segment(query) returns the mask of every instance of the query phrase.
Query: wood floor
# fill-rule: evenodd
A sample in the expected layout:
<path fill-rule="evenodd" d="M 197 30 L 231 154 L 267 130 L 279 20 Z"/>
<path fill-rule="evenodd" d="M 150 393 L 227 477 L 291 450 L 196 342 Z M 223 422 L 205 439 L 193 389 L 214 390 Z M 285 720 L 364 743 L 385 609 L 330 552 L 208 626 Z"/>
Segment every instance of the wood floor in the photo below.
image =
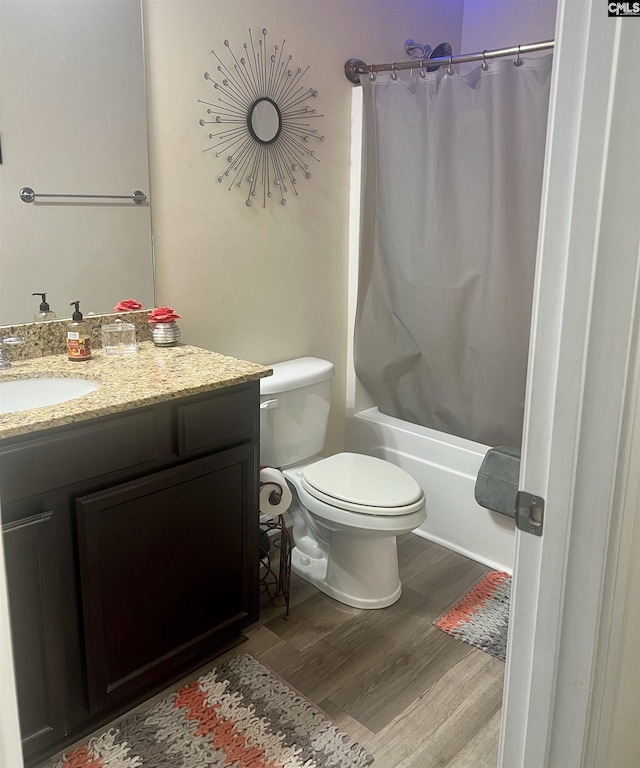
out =
<path fill-rule="evenodd" d="M 488 571 L 486 567 L 409 533 L 398 544 L 403 595 L 392 607 L 376 611 L 364 611 L 339 604 L 293 575 L 291 619 L 282 619 L 282 609 L 266 609 L 260 624 L 248 630 L 249 641 L 231 653 L 247 652 L 268 666 L 329 715 L 335 723 L 359 741 L 375 758 L 374 768 L 495 768 L 497 761 L 504 668 L 504 663 L 447 635 L 432 624 Z"/>
<path fill-rule="evenodd" d="M 364 611 L 339 604 L 296 576 L 292 576 L 292 604 L 290 621 L 283 620 L 283 607 L 266 607 L 258 623 L 247 630 L 248 640 L 214 662 L 241 653 L 249 653 L 265 664 L 331 717 L 336 724 L 360 742 L 374 756 L 374 768 L 495 768 L 497 761 L 504 668 L 504 663 L 443 633 L 432 622 L 463 595 L 488 569 L 466 558 L 409 533 L 398 545 L 403 595 L 392 607 L 375 611 Z"/>

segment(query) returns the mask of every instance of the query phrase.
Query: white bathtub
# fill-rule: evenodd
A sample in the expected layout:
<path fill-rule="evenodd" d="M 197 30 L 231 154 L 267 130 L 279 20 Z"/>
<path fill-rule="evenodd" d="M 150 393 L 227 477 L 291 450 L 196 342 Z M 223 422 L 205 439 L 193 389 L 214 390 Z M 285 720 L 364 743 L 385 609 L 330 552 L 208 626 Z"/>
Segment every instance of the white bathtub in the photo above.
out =
<path fill-rule="evenodd" d="M 347 450 L 383 458 L 401 467 L 413 476 L 422 487 L 426 497 L 427 518 L 425 522 L 415 533 L 495 569 L 512 572 L 515 522 L 509 517 L 481 508 L 474 499 L 474 486 L 477 473 L 487 450 L 487 446 L 403 421 L 383 414 L 375 407 L 359 412 L 347 420 Z"/>

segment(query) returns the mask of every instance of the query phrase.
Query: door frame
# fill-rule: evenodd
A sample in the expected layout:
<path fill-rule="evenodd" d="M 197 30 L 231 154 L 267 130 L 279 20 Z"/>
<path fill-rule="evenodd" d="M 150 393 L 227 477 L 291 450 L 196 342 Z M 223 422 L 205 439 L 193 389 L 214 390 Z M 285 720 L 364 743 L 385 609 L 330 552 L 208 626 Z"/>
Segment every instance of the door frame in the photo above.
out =
<path fill-rule="evenodd" d="M 620 557 L 620 527 L 623 516 L 636 516 L 635 493 L 625 498 L 626 483 L 638 483 L 638 473 L 626 473 L 632 442 L 631 424 L 637 394 L 635 317 L 637 300 L 640 225 L 634 207 L 640 197 L 640 149 L 637 143 L 638 118 L 628 94 L 637 84 L 637 66 L 625 66 L 640 44 L 638 21 L 608 18 L 606 5 L 590 0 L 559 0 L 532 324 L 520 487 L 546 500 L 543 537 L 517 533 L 499 768 L 530 768 L 595 765 L 595 755 L 608 736 L 612 708 L 602 707 L 606 684 L 597 673 L 597 662 L 615 659 L 622 633 L 609 634 L 604 645 L 601 616 L 608 611 L 612 578 L 625 590 L 629 557 Z"/>

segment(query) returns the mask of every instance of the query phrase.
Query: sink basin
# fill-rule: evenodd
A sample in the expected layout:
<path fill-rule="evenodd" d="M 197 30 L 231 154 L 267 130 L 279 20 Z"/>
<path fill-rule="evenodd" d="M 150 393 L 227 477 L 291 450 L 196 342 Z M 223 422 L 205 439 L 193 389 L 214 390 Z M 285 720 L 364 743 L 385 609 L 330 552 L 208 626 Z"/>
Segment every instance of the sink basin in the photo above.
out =
<path fill-rule="evenodd" d="M 12 413 L 56 404 L 80 397 L 95 390 L 101 385 L 97 382 L 85 379 L 71 378 L 43 378 L 18 379 L 0 382 L 0 413 Z"/>

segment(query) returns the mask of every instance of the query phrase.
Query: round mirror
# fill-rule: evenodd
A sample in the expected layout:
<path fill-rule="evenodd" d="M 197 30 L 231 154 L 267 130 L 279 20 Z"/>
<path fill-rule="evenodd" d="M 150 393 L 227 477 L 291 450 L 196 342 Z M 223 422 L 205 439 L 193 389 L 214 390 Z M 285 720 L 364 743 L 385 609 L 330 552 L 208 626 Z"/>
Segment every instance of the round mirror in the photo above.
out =
<path fill-rule="evenodd" d="M 272 144 L 278 137 L 281 130 L 281 116 L 279 108 L 272 100 L 267 97 L 262 97 L 254 102 L 249 111 L 247 121 L 249 129 L 253 137 L 259 142 L 263 144 Z"/>
<path fill-rule="evenodd" d="M 209 143 L 202 151 L 216 158 L 224 158 L 226 169 L 217 176 L 217 181 L 229 189 L 246 187 L 245 205 L 251 206 L 259 199 L 264 208 L 271 197 L 286 206 L 288 192 L 298 195 L 297 184 L 300 177 L 311 179 L 310 164 L 319 161 L 313 148 L 313 142 L 323 142 L 325 137 L 313 125 L 324 116 L 310 105 L 318 94 L 315 89 L 303 86 L 302 82 L 309 68 L 296 67 L 292 63 L 293 56 L 284 53 L 285 40 L 269 49 L 267 42 L 267 31 L 264 27 L 257 46 L 249 29 L 250 44 L 243 43 L 244 55 L 235 56 L 227 39 L 224 44 L 232 61 L 228 66 L 211 50 L 220 63 L 217 67 L 218 76 L 204 71 L 204 78 L 219 93 L 205 100 L 198 99 L 207 112 L 198 122 L 207 132 Z"/>

